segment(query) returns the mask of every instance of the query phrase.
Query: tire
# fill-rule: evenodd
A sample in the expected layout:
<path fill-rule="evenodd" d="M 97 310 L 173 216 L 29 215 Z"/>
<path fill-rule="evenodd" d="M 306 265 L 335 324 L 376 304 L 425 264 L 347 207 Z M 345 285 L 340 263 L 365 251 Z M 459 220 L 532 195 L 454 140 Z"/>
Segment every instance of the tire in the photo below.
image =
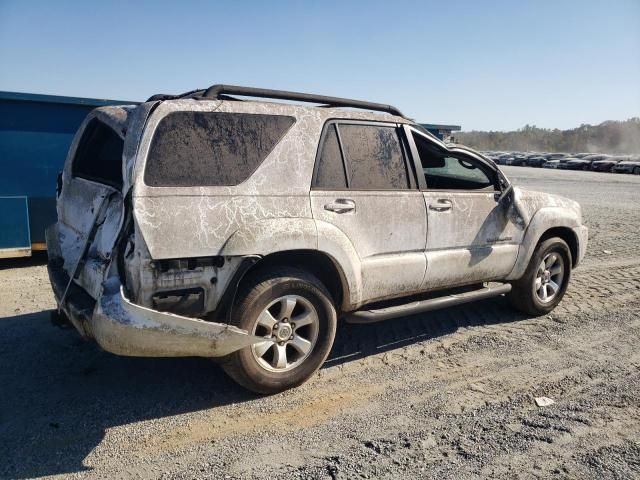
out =
<path fill-rule="evenodd" d="M 264 342 L 243 348 L 227 356 L 221 363 L 226 373 L 239 384 L 251 391 L 262 394 L 274 394 L 300 385 L 310 378 L 326 360 L 334 341 L 337 321 L 336 311 L 327 289 L 317 278 L 305 271 L 295 268 L 281 267 L 252 276 L 241 289 L 232 312 L 230 323 L 253 334 L 267 338 Z M 304 321 L 305 325 L 299 326 Z"/>
<path fill-rule="evenodd" d="M 510 304 L 518 310 L 529 315 L 538 316 L 546 314 L 553 310 L 558 304 L 562 300 L 570 279 L 572 257 L 568 246 L 563 240 L 557 237 L 552 237 L 541 242 L 537 247 L 523 276 L 518 280 L 512 283 L 512 290 L 509 295 Z M 545 259 L 546 270 L 542 272 L 542 263 Z M 561 266 L 561 274 L 553 273 L 558 271 L 557 266 Z M 556 261 L 552 263 L 554 254 Z M 546 296 L 547 300 L 542 299 Z M 556 289 L 553 285 L 557 285 Z"/>
<path fill-rule="evenodd" d="M 640 175 L 640 167 L 636 167 L 633 169 L 633 173 L 636 175 Z"/>

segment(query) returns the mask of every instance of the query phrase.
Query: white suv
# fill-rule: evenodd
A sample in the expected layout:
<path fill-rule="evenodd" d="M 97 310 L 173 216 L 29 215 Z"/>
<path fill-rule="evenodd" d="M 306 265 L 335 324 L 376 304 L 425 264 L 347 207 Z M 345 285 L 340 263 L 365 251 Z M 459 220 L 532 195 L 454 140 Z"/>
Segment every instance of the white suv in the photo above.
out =
<path fill-rule="evenodd" d="M 220 85 L 177 96 L 157 95 L 138 106 L 102 107 L 89 114 L 75 137 L 58 184 L 58 222 L 47 230 L 50 277 L 59 307 L 53 321 L 70 321 L 83 336 L 93 338 L 106 350 L 122 355 L 219 357 L 226 371 L 243 386 L 263 394 L 279 391 L 303 383 L 321 366 L 330 351 L 339 317 L 354 322 L 374 322 L 506 293 L 517 308 L 535 316 L 552 310 L 564 294 L 572 270 L 584 255 L 588 236 L 578 203 L 564 198 L 514 188 L 491 160 L 465 147 L 443 143 L 391 106 L 324 96 Z M 255 97 L 287 100 L 291 103 L 256 102 Z"/>

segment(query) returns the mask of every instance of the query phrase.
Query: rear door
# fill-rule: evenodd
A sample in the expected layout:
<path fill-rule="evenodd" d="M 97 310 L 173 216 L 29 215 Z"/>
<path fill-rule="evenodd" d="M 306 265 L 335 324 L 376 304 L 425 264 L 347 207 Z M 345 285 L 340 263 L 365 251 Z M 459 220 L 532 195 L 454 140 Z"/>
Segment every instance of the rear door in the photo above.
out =
<path fill-rule="evenodd" d="M 427 209 L 428 227 L 426 251 L 427 269 L 424 281 L 424 289 L 434 289 L 501 279 L 505 277 L 514 266 L 522 236 L 522 230 L 509 218 L 506 203 L 498 204 L 495 199 L 500 190 L 497 172 L 480 159 L 460 149 L 447 149 L 420 132 L 408 127 L 406 131 L 412 151 L 419 160 L 416 167 L 423 175 L 420 181 Z"/>
<path fill-rule="evenodd" d="M 400 128 L 396 124 L 347 121 L 332 121 L 325 125 L 318 152 L 311 193 L 312 215 L 319 225 L 319 230 L 337 231 L 347 238 L 359 257 L 362 279 L 362 302 L 412 293 L 420 289 L 425 272 L 426 214 L 423 196 L 417 189 L 413 172 L 410 167 L 400 135 Z M 324 234 L 319 234 L 318 243 L 326 242 Z"/>

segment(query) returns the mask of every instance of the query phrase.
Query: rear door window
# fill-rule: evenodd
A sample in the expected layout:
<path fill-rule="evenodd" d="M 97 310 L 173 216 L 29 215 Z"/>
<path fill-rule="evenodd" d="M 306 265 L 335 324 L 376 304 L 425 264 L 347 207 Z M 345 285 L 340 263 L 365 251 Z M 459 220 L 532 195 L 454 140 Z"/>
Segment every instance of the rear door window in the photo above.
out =
<path fill-rule="evenodd" d="M 185 111 L 170 113 L 159 122 L 150 145 L 144 178 L 147 185 L 159 187 L 170 186 L 182 187 L 195 186 L 230 186 L 237 185 L 248 179 L 279 142 L 296 120 L 291 116 L 214 112 L 201 112 Z"/>
<path fill-rule="evenodd" d="M 347 167 L 349 174 L 349 188 L 365 190 L 386 190 L 409 189 L 409 176 L 397 129 L 393 126 L 380 126 L 364 124 L 340 124 L 338 127 Z"/>
<path fill-rule="evenodd" d="M 93 119 L 87 125 L 77 148 L 72 165 L 72 176 L 82 178 L 109 185 L 118 189 L 122 189 L 122 160 L 124 143 L 122 138 L 110 127 L 99 120 Z"/>

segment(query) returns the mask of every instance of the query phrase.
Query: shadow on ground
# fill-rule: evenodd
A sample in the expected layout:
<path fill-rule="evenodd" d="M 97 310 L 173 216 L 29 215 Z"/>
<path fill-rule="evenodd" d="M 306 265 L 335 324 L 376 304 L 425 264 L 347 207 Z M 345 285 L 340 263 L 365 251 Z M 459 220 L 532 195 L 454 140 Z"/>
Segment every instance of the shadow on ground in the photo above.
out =
<path fill-rule="evenodd" d="M 84 458 L 99 445 L 110 427 L 252 400 L 255 396 L 243 390 L 226 377 L 220 368 L 209 360 L 200 358 L 156 359 L 118 357 L 102 351 L 93 343 L 82 341 L 73 329 L 62 330 L 49 325 L 48 311 L 0 319 L 0 383 L 3 392 L 0 398 L 0 477 L 22 478 L 82 471 Z M 370 325 L 343 325 L 339 327 L 335 345 L 326 368 L 454 332 L 459 328 L 514 321 L 522 318 L 508 307 L 504 299 L 498 298 L 462 307 Z"/>
<path fill-rule="evenodd" d="M 29 267 L 35 266 L 46 265 L 47 261 L 47 255 L 46 251 L 34 251 L 30 257 L 25 257 L 11 258 L 1 259 L 0 264 L 0 270 L 4 270 L 24 268 Z"/>

